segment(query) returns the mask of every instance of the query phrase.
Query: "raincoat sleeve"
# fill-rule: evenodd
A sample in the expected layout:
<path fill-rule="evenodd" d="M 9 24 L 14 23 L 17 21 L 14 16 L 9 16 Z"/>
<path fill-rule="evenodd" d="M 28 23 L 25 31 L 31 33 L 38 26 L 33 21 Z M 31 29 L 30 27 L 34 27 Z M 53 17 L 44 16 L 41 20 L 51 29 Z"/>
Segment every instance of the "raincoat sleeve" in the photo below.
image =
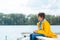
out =
<path fill-rule="evenodd" d="M 40 29 L 40 22 L 37 23 L 38 28 L 37 32 L 39 33 L 37 34 L 44 34 L 43 26 L 41 31 Z"/>

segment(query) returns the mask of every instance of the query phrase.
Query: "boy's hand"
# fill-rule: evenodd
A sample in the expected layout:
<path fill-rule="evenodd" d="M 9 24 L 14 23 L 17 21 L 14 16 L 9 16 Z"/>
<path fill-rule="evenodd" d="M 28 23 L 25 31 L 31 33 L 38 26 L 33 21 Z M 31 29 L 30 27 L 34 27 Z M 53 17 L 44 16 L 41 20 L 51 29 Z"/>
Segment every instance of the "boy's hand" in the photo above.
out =
<path fill-rule="evenodd" d="M 38 33 L 37 29 L 36 31 L 35 29 L 34 33 Z"/>

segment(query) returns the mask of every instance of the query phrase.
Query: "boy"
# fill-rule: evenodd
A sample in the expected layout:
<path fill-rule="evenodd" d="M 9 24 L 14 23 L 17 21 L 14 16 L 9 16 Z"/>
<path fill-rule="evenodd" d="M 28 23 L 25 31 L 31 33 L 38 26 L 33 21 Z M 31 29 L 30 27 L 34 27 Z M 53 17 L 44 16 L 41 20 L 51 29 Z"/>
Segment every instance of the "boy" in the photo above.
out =
<path fill-rule="evenodd" d="M 49 23 L 45 18 L 45 13 L 39 13 L 38 16 L 38 22 L 39 20 L 38 24 L 37 22 L 38 30 L 35 30 L 33 34 L 30 34 L 30 40 L 36 40 L 36 36 L 43 36 L 52 38 L 56 38 L 57 37 L 55 33 L 54 35 L 53 31 L 52 33 L 50 29 L 50 24 Z"/>

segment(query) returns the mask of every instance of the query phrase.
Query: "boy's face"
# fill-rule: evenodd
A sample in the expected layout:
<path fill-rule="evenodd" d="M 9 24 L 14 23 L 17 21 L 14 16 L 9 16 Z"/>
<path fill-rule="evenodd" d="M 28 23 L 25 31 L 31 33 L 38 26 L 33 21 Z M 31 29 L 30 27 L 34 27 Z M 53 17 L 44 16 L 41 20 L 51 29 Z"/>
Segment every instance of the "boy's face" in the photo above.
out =
<path fill-rule="evenodd" d="M 42 17 L 38 16 L 38 21 L 40 22 L 44 19 Z"/>

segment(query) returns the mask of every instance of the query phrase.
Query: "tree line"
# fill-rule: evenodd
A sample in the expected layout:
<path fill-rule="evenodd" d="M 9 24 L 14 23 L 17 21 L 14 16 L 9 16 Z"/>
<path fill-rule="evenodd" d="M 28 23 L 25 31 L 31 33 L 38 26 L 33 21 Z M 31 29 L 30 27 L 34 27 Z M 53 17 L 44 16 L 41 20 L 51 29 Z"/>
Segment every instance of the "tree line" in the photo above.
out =
<path fill-rule="evenodd" d="M 33 14 L 26 15 L 22 14 L 12 14 L 14 13 L 10 14 L 6 14 L 0 13 L 0 25 L 36 25 L 38 21 L 37 16 Z M 45 19 L 46 18 L 48 20 L 51 25 L 60 25 L 60 16 L 50 15 L 46 15 Z"/>

